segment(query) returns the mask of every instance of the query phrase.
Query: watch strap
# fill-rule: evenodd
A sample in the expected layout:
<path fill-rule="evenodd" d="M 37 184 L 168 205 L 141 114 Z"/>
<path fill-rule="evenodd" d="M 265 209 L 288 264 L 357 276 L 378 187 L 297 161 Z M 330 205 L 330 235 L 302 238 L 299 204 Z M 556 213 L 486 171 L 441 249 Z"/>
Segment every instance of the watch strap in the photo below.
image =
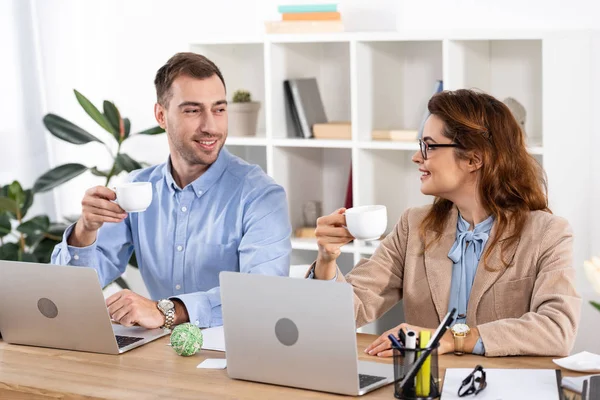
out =
<path fill-rule="evenodd" d="M 465 335 L 454 335 L 454 354 L 459 355 L 465 354 L 464 353 L 464 349 Z"/>

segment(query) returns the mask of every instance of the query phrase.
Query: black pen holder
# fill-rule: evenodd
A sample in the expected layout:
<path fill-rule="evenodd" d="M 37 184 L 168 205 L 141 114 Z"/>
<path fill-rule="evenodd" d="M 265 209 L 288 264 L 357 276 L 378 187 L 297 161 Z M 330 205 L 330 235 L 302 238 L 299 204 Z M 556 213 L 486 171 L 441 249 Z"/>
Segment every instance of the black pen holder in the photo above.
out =
<path fill-rule="evenodd" d="M 410 349 L 402 348 L 402 351 L 393 346 L 394 380 L 394 395 L 396 399 L 412 400 L 438 399 L 441 395 L 438 362 L 438 345 L 431 349 L 431 352 L 426 360 L 421 366 L 414 379 L 412 379 L 403 387 L 400 385 L 421 353 L 424 349 Z"/>

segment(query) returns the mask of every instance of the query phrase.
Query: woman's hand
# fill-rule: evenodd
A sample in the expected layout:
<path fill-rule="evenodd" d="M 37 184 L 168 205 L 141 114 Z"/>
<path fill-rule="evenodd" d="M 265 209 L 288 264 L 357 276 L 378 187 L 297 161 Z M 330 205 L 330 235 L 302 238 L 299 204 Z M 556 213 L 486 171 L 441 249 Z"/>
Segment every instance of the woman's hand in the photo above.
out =
<path fill-rule="evenodd" d="M 412 330 L 419 334 L 419 332 L 425 330 L 430 332 L 432 337 L 435 331 L 434 329 L 423 328 L 405 323 L 403 323 L 385 332 L 365 349 L 365 353 L 380 357 L 391 357 L 393 354 L 392 345 L 387 335 L 391 334 L 398 338 L 398 333 L 401 328 L 406 333 L 407 330 Z M 454 350 L 454 340 L 451 332 L 448 329 L 441 338 L 438 350 L 439 355 L 455 351 Z"/>
<path fill-rule="evenodd" d="M 354 239 L 354 238 L 345 227 L 346 222 L 344 213 L 346 209 L 342 208 L 327 216 L 320 217 L 317 221 L 317 226 L 315 232 L 317 238 L 318 250 L 318 256 L 315 271 L 315 278 L 320 279 L 334 279 L 337 267 L 336 260 L 339 256 L 341 252 L 341 247 Z"/>

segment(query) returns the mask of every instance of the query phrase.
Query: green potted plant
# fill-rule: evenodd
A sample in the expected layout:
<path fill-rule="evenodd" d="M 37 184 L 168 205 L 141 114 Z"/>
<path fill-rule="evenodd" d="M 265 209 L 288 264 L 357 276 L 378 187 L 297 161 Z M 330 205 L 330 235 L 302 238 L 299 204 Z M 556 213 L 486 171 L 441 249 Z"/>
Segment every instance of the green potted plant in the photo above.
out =
<path fill-rule="evenodd" d="M 232 136 L 255 136 L 257 131 L 258 117 L 261 105 L 261 103 L 256 101 L 252 101 L 252 97 L 249 91 L 240 89 L 234 92 L 232 100 L 228 107 L 229 120 L 228 123 L 228 134 Z"/>
<path fill-rule="evenodd" d="M 86 113 L 101 127 L 110 133 L 113 139 L 112 148 L 116 147 L 116 153 L 109 145 L 73 123 L 57 115 L 50 113 L 43 117 L 43 123 L 50 133 L 61 140 L 77 145 L 96 143 L 103 145 L 111 158 L 112 166 L 107 170 L 101 170 L 95 166 L 88 166 L 76 163 L 65 163 L 51 169 L 38 178 L 31 189 L 24 190 L 18 181 L 0 187 L 0 260 L 10 260 L 48 263 L 54 248 L 62 239 L 67 223 L 51 222 L 48 216 L 40 214 L 26 221 L 27 212 L 33 203 L 35 194 L 49 191 L 87 171 L 96 176 L 102 177 L 107 187 L 110 183 L 111 179 L 124 171 L 129 172 L 143 167 L 142 163 L 135 160 L 121 150 L 122 144 L 132 136 L 130 119 L 122 117 L 117 107 L 111 101 L 103 101 L 103 113 L 78 91 L 74 90 L 77 100 Z M 137 133 L 137 135 L 155 135 L 165 132 L 158 125 Z M 128 286 L 122 278 L 118 278 L 115 283 L 124 288 Z M 137 267 L 135 253 L 130 260 L 130 265 Z"/>

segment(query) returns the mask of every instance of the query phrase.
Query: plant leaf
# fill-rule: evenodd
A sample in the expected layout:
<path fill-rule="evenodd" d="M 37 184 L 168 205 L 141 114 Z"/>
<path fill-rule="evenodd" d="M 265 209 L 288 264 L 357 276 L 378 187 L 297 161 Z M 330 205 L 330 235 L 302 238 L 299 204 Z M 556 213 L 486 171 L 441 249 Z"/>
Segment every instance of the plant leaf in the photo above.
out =
<path fill-rule="evenodd" d="M 7 197 L 0 197 L 0 212 L 4 211 L 8 211 L 16 215 L 18 209 L 18 205 L 17 204 L 14 200 Z"/>
<path fill-rule="evenodd" d="M 118 277 L 114 282 L 115 283 L 123 289 L 130 289 L 129 285 L 126 282 L 122 277 Z"/>
<path fill-rule="evenodd" d="M 592 301 L 590 301 L 590 304 L 598 310 L 600 311 L 600 304 L 596 302 Z"/>
<path fill-rule="evenodd" d="M 20 205 L 21 209 L 21 218 L 24 218 L 32 205 L 33 204 L 34 196 L 33 190 L 29 189 L 28 189 L 24 191 L 24 197 L 25 195 L 24 201 L 22 205 Z"/>
<path fill-rule="evenodd" d="M 15 243 L 7 243 L 1 246 L 0 247 L 0 260 L 3 260 L 18 261 L 19 255 L 19 250 L 20 252 L 19 246 Z"/>
<path fill-rule="evenodd" d="M 26 252 L 20 254 L 20 260 L 24 262 L 26 262 L 37 263 L 38 261 L 37 257 L 34 254 Z"/>
<path fill-rule="evenodd" d="M 98 167 L 94 167 L 90 169 L 90 171 L 93 175 L 98 176 L 104 177 L 108 177 L 110 171 L 100 170 L 96 168 Z"/>
<path fill-rule="evenodd" d="M 142 167 L 140 163 L 132 159 L 131 157 L 124 153 L 121 153 L 117 155 L 116 160 L 117 166 L 121 171 L 125 171 L 130 172 L 137 169 L 141 169 Z"/>
<path fill-rule="evenodd" d="M 37 179 L 34 185 L 33 190 L 34 193 L 46 192 L 80 175 L 88 170 L 88 167 L 81 164 L 73 163 L 63 164 L 48 171 Z"/>
<path fill-rule="evenodd" d="M 8 197 L 15 201 L 19 207 L 19 208 L 24 204 L 25 196 L 24 192 L 21 185 L 18 181 L 14 181 L 9 185 L 8 192 Z"/>
<path fill-rule="evenodd" d="M 89 116 L 97 123 L 108 132 L 115 135 L 117 131 L 113 128 L 108 120 L 86 97 L 76 90 L 73 90 L 79 103 Z"/>
<path fill-rule="evenodd" d="M 123 118 L 124 126 L 124 133 L 125 131 L 124 139 L 127 139 L 129 136 L 131 128 L 131 123 L 129 119 L 127 118 Z"/>
<path fill-rule="evenodd" d="M 50 263 L 52 253 L 56 245 L 61 242 L 51 240 L 53 239 L 43 238 L 33 249 L 33 253 L 37 259 L 39 263 Z"/>
<path fill-rule="evenodd" d="M 112 132 L 117 142 L 121 143 L 120 136 L 120 125 L 121 117 L 119 112 L 116 106 L 112 102 L 105 100 L 103 103 L 104 114 L 114 131 Z"/>
<path fill-rule="evenodd" d="M 8 197 L 8 191 L 9 185 L 5 185 L 5 186 L 0 187 L 0 197 Z"/>
<path fill-rule="evenodd" d="M 73 144 L 84 144 L 92 142 L 96 142 L 103 143 L 103 142 L 91 134 L 76 125 L 57 115 L 53 114 L 48 114 L 43 118 L 43 122 L 47 129 L 55 136 L 63 140 Z"/>
<path fill-rule="evenodd" d="M 139 268 L 136 256 L 135 251 L 133 251 L 129 261 L 129 265 L 130 265 L 135 268 Z"/>
<path fill-rule="evenodd" d="M 12 231 L 12 227 L 10 218 L 8 213 L 6 212 L 0 212 L 0 238 L 4 237 L 10 233 Z"/>
<path fill-rule="evenodd" d="M 153 135 L 160 134 L 165 132 L 165 130 L 159 126 L 156 126 L 145 130 L 138 133 L 140 135 Z"/>
<path fill-rule="evenodd" d="M 40 235 L 44 233 L 49 229 L 50 225 L 50 221 L 47 215 L 41 215 L 33 218 L 23 223 L 17 227 L 17 231 L 18 231 L 27 235 Z"/>

